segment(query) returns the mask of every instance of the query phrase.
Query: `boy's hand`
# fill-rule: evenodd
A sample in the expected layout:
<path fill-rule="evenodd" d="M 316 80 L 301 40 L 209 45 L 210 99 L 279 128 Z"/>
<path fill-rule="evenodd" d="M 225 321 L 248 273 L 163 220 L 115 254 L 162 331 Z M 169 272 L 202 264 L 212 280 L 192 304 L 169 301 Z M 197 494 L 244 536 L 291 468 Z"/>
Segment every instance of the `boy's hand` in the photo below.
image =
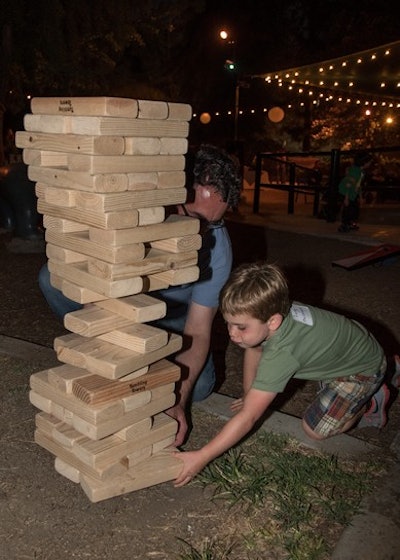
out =
<path fill-rule="evenodd" d="M 174 456 L 182 461 L 183 465 L 182 469 L 180 473 L 174 482 L 174 486 L 178 488 L 184 486 L 189 482 L 207 465 L 208 461 L 202 454 L 201 450 L 197 451 L 181 452 L 175 452 Z"/>
<path fill-rule="evenodd" d="M 230 409 L 235 413 L 242 409 L 244 400 L 243 397 L 241 398 L 235 399 L 230 406 Z"/>

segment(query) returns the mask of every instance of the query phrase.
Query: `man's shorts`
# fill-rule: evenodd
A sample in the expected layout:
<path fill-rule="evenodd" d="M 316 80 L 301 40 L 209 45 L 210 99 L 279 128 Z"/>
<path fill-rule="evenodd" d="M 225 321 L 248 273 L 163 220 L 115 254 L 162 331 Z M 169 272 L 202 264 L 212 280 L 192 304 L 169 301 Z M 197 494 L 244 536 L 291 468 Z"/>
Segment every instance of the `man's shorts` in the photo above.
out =
<path fill-rule="evenodd" d="M 307 409 L 303 418 L 307 425 L 316 433 L 324 437 L 331 436 L 341 432 L 344 425 L 354 417 L 368 402 L 377 391 L 381 385 L 386 371 L 386 358 L 384 358 L 379 372 L 373 376 L 354 375 L 347 377 L 338 378 L 329 382 L 323 382 L 316 398 Z"/>

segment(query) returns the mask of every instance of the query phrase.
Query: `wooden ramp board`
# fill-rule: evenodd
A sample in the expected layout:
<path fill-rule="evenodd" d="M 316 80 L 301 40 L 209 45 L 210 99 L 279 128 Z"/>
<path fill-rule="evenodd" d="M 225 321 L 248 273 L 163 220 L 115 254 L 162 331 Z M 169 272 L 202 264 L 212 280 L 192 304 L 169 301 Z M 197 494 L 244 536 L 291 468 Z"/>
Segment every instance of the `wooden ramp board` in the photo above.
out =
<path fill-rule="evenodd" d="M 345 258 L 338 260 L 332 262 L 332 266 L 336 266 L 350 270 L 358 269 L 364 266 L 375 264 L 400 255 L 400 245 L 382 244 L 362 251 Z"/>
<path fill-rule="evenodd" d="M 106 481 L 99 481 L 82 474 L 80 483 L 85 493 L 91 502 L 97 502 L 117 496 L 138 490 L 175 479 L 179 474 L 182 469 L 182 463 L 175 454 L 176 448 L 162 450 L 135 467 L 133 471 Z"/>
<path fill-rule="evenodd" d="M 111 379 L 118 379 L 145 366 L 153 363 L 179 351 L 182 346 L 182 336 L 172 333 L 167 344 L 159 349 L 144 354 L 132 351 L 97 338 L 87 338 L 74 334 L 70 334 L 58 337 L 54 341 L 54 346 L 58 359 L 62 362 L 86 369 L 92 373 Z"/>

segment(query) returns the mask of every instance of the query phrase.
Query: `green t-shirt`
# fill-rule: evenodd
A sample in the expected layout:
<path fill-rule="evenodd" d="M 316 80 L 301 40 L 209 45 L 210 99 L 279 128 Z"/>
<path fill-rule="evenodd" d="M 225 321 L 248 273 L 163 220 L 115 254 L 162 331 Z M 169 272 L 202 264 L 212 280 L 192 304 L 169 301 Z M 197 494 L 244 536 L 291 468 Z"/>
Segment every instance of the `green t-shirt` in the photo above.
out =
<path fill-rule="evenodd" d="M 353 201 L 360 195 L 361 187 L 364 176 L 364 172 L 362 168 L 358 166 L 352 165 L 348 170 L 345 176 L 340 182 L 338 186 L 338 190 L 343 196 L 348 195 L 349 199 Z"/>
<path fill-rule="evenodd" d="M 384 356 L 383 350 L 372 335 L 360 324 L 341 315 L 314 307 L 295 302 L 292 306 L 290 312 L 274 335 L 263 343 L 263 351 L 253 388 L 271 392 L 282 392 L 291 378 L 320 381 L 325 381 L 357 374 L 371 376 L 378 373 Z"/>

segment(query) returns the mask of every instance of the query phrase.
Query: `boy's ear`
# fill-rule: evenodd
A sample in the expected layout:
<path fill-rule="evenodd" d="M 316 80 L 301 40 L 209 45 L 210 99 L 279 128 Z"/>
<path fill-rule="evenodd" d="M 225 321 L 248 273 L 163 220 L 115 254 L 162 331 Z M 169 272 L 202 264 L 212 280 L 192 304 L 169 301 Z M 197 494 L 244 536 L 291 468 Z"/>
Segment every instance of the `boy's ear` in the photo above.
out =
<path fill-rule="evenodd" d="M 268 323 L 269 328 L 274 331 L 278 329 L 282 323 L 283 319 L 282 315 L 278 313 L 276 313 L 269 318 Z"/>

